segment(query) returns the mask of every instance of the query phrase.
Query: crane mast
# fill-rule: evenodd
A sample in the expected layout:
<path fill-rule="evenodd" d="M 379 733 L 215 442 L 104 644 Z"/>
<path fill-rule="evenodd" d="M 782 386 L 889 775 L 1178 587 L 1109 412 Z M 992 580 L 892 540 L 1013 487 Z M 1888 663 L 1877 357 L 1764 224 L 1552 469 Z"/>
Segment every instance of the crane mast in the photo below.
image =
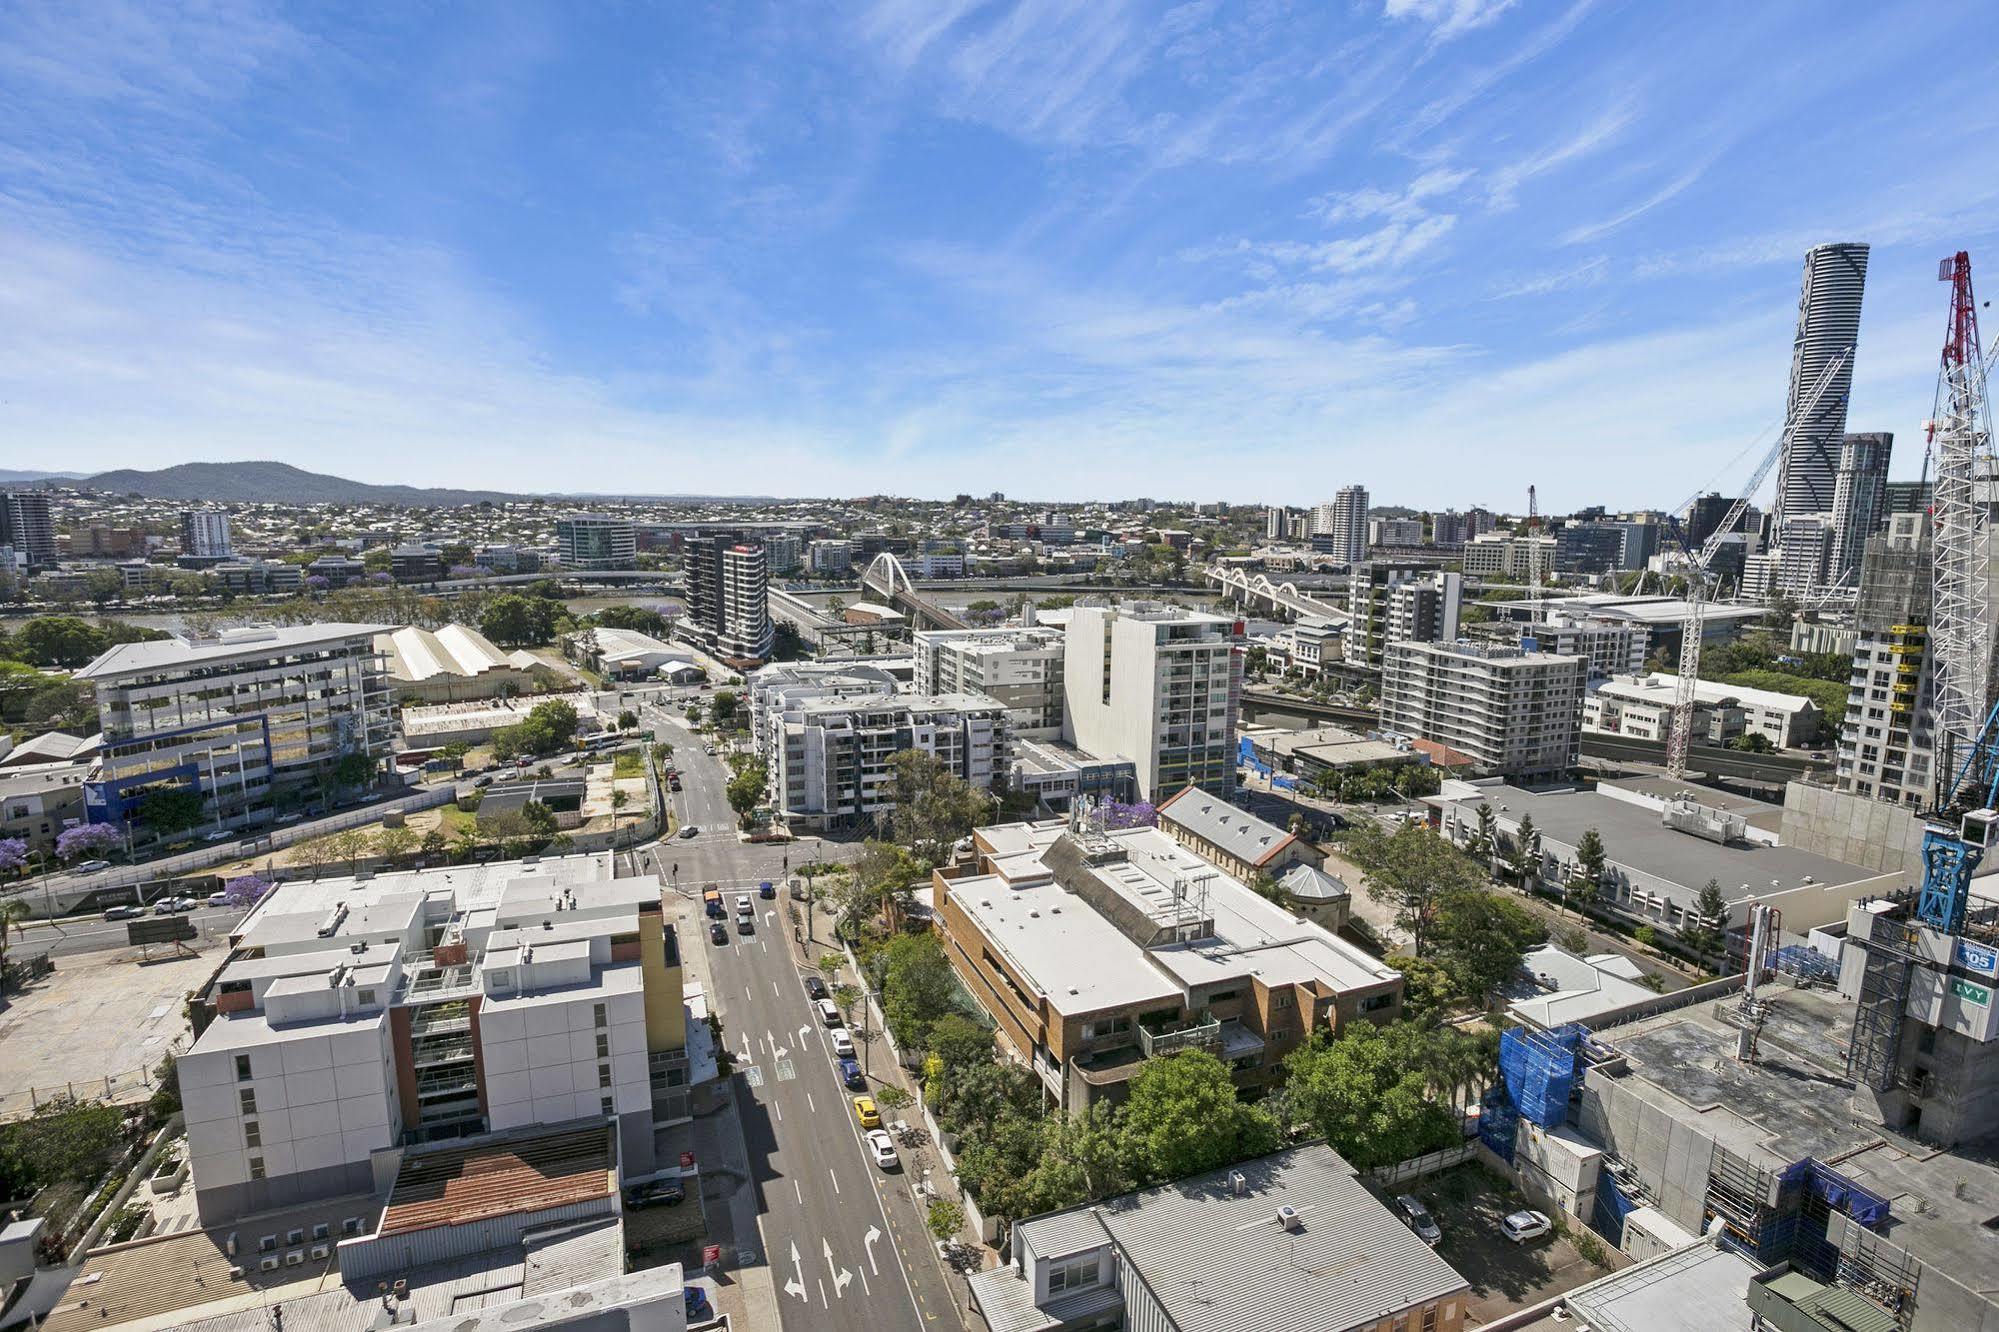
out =
<path fill-rule="evenodd" d="M 1528 488 L 1528 505 L 1526 518 L 1529 622 L 1535 624 L 1543 615 L 1541 549 L 1539 543 L 1539 519 L 1536 487 L 1531 483 Z"/>
<path fill-rule="evenodd" d="M 1673 711 L 1667 747 L 1667 774 L 1675 781 L 1686 779 L 1708 595 L 1707 583 L 1709 566 L 1788 446 L 1790 435 L 1788 427 L 1757 465 L 1745 487 L 1698 552 L 1685 548 L 1688 560 L 1686 608 L 1681 627 L 1682 637 Z M 1808 419 L 1842 367 L 1852 358 L 1854 348 L 1846 347 L 1823 370 L 1794 419 Z"/>

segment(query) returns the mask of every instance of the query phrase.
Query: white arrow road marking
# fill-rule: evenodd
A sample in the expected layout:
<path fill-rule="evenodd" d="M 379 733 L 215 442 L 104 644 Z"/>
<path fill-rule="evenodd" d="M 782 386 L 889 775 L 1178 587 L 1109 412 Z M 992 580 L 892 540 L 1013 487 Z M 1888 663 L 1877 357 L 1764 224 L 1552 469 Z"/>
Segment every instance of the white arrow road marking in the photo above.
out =
<path fill-rule="evenodd" d="M 864 1237 L 864 1244 L 870 1268 L 874 1275 L 879 1275 L 879 1269 L 873 1251 L 873 1244 L 882 1237 L 879 1228 L 871 1225 Z"/>
<path fill-rule="evenodd" d="M 809 1298 L 802 1280 L 802 1259 L 794 1239 L 790 1247 L 790 1255 L 795 1271 L 794 1278 L 786 1282 L 784 1288 L 786 1294 L 793 1295 L 809 1303 Z"/>
<path fill-rule="evenodd" d="M 767 923 L 774 925 L 775 915 L 774 909 L 768 909 L 764 912 Z"/>
<path fill-rule="evenodd" d="M 811 1030 L 810 1026 L 803 1023 L 799 1029 L 799 1039 L 802 1046 L 806 1044 Z"/>
<path fill-rule="evenodd" d="M 822 1238 L 822 1251 L 830 1273 L 831 1271 L 836 1296 L 844 1298 L 844 1289 L 853 1279 L 852 1273 L 846 1269 L 837 1267 L 834 1260 L 830 1245 L 830 1241 Z"/>
<path fill-rule="evenodd" d="M 789 1052 L 776 1046 L 775 1037 L 768 1030 L 765 1037 L 766 1041 L 773 1053 L 774 1058 L 783 1058 Z"/>

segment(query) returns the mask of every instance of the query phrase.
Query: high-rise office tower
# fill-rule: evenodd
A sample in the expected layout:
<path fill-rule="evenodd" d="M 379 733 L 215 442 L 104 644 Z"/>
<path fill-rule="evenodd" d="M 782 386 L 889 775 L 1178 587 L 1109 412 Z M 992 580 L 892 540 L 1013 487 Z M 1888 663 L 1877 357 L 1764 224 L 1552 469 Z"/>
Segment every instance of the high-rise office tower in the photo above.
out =
<path fill-rule="evenodd" d="M 556 537 L 559 556 L 564 566 L 577 569 L 614 570 L 635 568 L 637 547 L 635 526 L 630 520 L 605 514 L 573 513 L 557 518 Z"/>
<path fill-rule="evenodd" d="M 56 549 L 49 499 L 46 493 L 27 490 L 0 491 L 0 546 L 11 547 L 17 560 L 30 567 L 38 567 L 53 563 Z"/>
<path fill-rule="evenodd" d="M 1826 577 L 1832 583 L 1856 587 L 1866 543 L 1886 519 L 1887 479 L 1893 436 L 1889 432 L 1847 433 L 1841 443 L 1839 466 L 1835 481 L 1832 520 L 1834 542 Z"/>
<path fill-rule="evenodd" d="M 1856 348 L 1869 250 L 1865 243 L 1838 243 L 1812 247 L 1805 259 L 1786 414 L 1786 446 L 1780 462 L 1772 528 L 1779 532 L 1791 518 L 1832 511 L 1854 359 L 1850 354 L 1806 412 L 1823 372 L 1843 353 Z"/>
<path fill-rule="evenodd" d="M 1341 488 L 1332 502 L 1318 504 L 1315 509 L 1314 534 L 1332 537 L 1329 553 L 1344 563 L 1350 564 L 1359 562 L 1365 554 L 1369 505 L 1369 495 L 1364 487 L 1354 485 Z"/>
<path fill-rule="evenodd" d="M 216 509 L 185 510 L 181 516 L 181 548 L 184 555 L 206 558 L 229 557 L 232 553 L 230 521 L 227 511 Z"/>

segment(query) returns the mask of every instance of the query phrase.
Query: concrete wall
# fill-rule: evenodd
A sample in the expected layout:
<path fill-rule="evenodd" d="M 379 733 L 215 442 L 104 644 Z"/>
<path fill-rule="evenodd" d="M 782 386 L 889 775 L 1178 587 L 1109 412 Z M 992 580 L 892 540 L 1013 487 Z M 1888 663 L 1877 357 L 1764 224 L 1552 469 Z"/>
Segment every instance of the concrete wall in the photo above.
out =
<path fill-rule="evenodd" d="M 1704 1203 L 1715 1143 L 1707 1134 L 1679 1120 L 1671 1111 L 1642 1099 L 1631 1085 L 1608 1076 L 1592 1076 L 1585 1084 L 1574 1120 L 1585 1138 L 1635 1166 L 1639 1180 L 1661 1211 L 1682 1227 L 1697 1232 L 1702 1228 Z"/>
<path fill-rule="evenodd" d="M 1905 871 L 1919 874 L 1922 822 L 1908 809 L 1816 785 L 1793 781 L 1786 786 L 1781 828 L 1783 843 L 1851 864 L 1886 872 Z"/>

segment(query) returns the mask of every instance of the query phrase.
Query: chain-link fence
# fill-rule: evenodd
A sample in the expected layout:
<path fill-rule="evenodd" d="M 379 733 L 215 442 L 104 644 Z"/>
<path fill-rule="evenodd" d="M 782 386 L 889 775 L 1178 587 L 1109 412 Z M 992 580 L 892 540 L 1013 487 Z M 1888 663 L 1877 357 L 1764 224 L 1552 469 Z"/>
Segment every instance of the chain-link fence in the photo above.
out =
<path fill-rule="evenodd" d="M 103 1102 L 115 1104 L 133 1104 L 149 1099 L 158 1086 L 154 1065 L 103 1076 L 44 1087 L 33 1087 L 0 1092 L 0 1122 L 29 1117 L 41 1106 L 66 1097 L 82 1102 Z"/>

